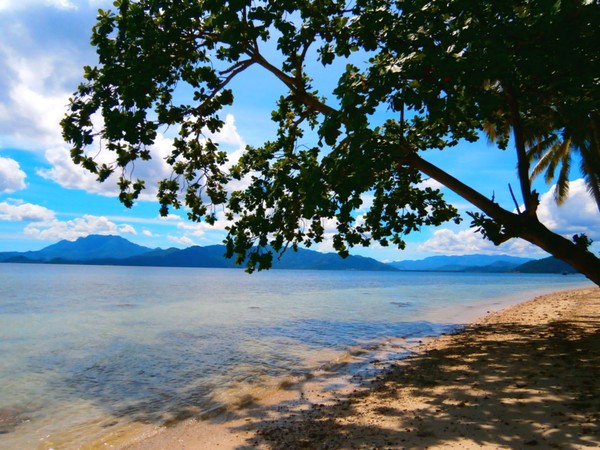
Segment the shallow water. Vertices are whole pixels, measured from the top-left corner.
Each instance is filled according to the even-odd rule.
[[[345,355],[357,348],[377,349],[391,338],[416,338],[443,333],[486,312],[542,292],[592,285],[580,276],[363,272],[273,271],[249,275],[239,270],[0,264],[0,447],[8,449],[39,448],[75,448],[124,426],[156,425],[217,409],[226,404],[241,401],[249,390],[272,389],[269,382],[293,375],[307,375],[324,367],[336,368]]]

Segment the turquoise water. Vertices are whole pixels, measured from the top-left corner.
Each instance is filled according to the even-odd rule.
[[[363,272],[273,271],[249,275],[240,270],[0,264],[0,448],[76,448],[88,439],[129,423],[162,424],[187,409],[200,413],[221,406],[223,389],[235,398],[236,386],[258,384],[294,373],[311,373],[356,346],[377,346],[391,338],[418,338],[445,332],[485,312],[545,292],[592,285],[585,278],[577,276]]]

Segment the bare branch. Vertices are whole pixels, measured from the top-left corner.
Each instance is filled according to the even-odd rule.
[[[305,91],[302,80],[299,80],[290,76],[268,62],[258,51],[254,56],[258,64],[273,74],[279,79],[293,92],[295,96],[311,109],[326,115],[331,115],[337,112],[335,109],[325,104],[312,95]]]
[[[232,72],[236,70],[241,66],[245,67],[241,70],[244,70],[255,61],[251,57],[250,59],[239,61],[237,62],[227,69],[223,70],[218,73],[221,75],[225,75]],[[235,72],[238,73],[240,72]]]
[[[257,61],[251,59],[241,61],[235,64],[231,67],[219,73],[223,74],[230,73],[211,93],[198,107],[194,109],[195,113],[202,115],[201,114],[202,110],[204,106],[218,95],[218,93],[224,89],[234,77],[245,70]]]
[[[520,208],[513,191],[511,184],[509,183],[508,185],[511,196],[516,207],[516,209],[519,215],[521,214]]]

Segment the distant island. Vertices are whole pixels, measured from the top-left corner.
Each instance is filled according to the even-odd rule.
[[[138,266],[220,268],[241,268],[225,257],[225,245],[194,246],[183,249],[173,248],[164,249],[144,247],[131,242],[119,236],[109,235],[90,235],[73,241],[63,240],[38,251],[16,252],[0,252],[0,263],[63,264]],[[290,250],[279,259],[275,259],[272,269],[315,270],[395,271],[469,272],[488,273],[577,273],[572,267],[552,257],[536,260],[505,255],[483,255],[435,256],[419,260],[409,260],[384,263],[371,258],[351,255],[344,259],[335,253],[324,253],[300,248],[297,252]]]
[[[90,235],[73,241],[63,240],[38,251],[0,253],[0,262],[9,263],[79,264],[89,265],[149,266],[172,267],[226,268],[240,268],[230,259],[225,258],[225,245],[194,246],[183,249],[173,248],[163,249],[140,246],[118,236],[108,235]],[[274,258],[273,269],[318,270],[394,271],[398,270],[391,266],[371,258],[353,256],[343,259],[334,253],[323,253],[299,248],[298,253],[291,250],[285,253],[281,259]]]

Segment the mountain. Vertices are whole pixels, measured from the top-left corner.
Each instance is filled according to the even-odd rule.
[[[153,249],[135,244],[119,236],[92,235],[73,241],[64,240],[38,251],[20,252],[0,252],[0,262],[27,263],[84,264],[137,266],[237,268],[232,260],[225,258],[225,245],[215,245],[203,247],[194,246],[183,249],[172,248],[164,249],[157,248]],[[505,255],[434,256],[420,260],[406,260],[385,264],[371,258],[353,256],[343,259],[334,253],[322,253],[306,249],[300,249],[296,252],[289,250],[280,259],[274,258],[273,269],[318,270],[396,271],[433,271],[490,273],[495,272],[548,273],[577,273],[572,267],[558,259],[551,257],[538,260],[533,260]]]
[[[302,270],[333,270],[392,271],[396,269],[373,259],[359,256],[350,256],[345,259],[334,253],[323,253],[299,248],[297,252],[289,250],[279,259],[275,257],[272,265],[273,269]],[[158,251],[122,260],[118,264],[125,265],[148,266],[193,267],[233,268],[237,267],[232,260],[224,257],[226,250],[224,245],[215,245],[205,247],[195,246],[184,249],[162,253]]]
[[[92,264],[109,265],[145,266],[236,268],[232,260],[224,257],[226,246],[216,245],[203,247],[195,246],[183,249],[152,249],[134,244],[127,240],[116,236],[107,236],[91,235],[85,238],[80,238],[75,241],[61,241],[36,252],[10,252],[0,253],[0,262],[29,263]],[[322,270],[363,270],[395,271],[393,267],[370,258],[353,256],[343,259],[334,253],[323,253],[299,248],[298,252],[287,251],[281,259],[274,258],[273,269]]]
[[[0,252],[0,262],[4,262],[10,259],[18,258],[22,257],[23,253],[12,251],[14,252]]]
[[[321,270],[350,270],[373,271],[395,271],[396,269],[378,261],[372,258],[357,256],[349,256],[345,259],[341,258],[337,253],[321,253],[305,249],[298,249],[297,253],[289,249],[280,260],[275,259],[273,263],[273,268],[302,270],[306,269]]]
[[[474,255],[448,256],[436,256],[430,257],[420,260],[414,260],[396,261],[389,264],[399,270],[406,271],[427,271],[472,272],[508,272],[521,265],[531,260],[527,258],[516,257],[507,255],[486,255],[476,254]]]
[[[558,273],[569,274],[578,273],[575,269],[565,262],[554,257],[550,257],[542,259],[531,261],[519,266],[513,270],[517,272],[526,273]]]
[[[109,263],[121,265],[178,267],[231,268],[236,267],[233,261],[224,257],[225,251],[225,246],[221,245],[205,246],[194,246],[183,249],[179,249],[173,248],[165,250],[159,250],[117,261],[113,260]]]
[[[11,259],[18,257],[23,257],[29,260],[48,262],[57,259],[63,259],[69,261],[88,261],[107,258],[121,259],[143,254],[151,251],[152,249],[135,244],[119,236],[107,235],[88,235],[90,236],[79,238],[75,241],[63,240],[38,251],[32,251],[20,253],[16,252],[12,252],[0,253],[0,261]]]

